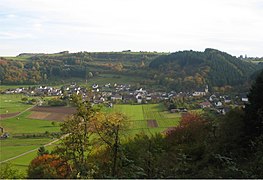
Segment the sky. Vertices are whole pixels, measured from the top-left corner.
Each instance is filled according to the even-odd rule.
[[[0,56],[14,56],[20,53],[53,53],[67,50],[71,52],[88,51],[88,52],[115,51],[129,50],[136,51],[146,51],[173,52],[183,50],[189,50],[204,51],[205,48],[214,48],[231,54],[235,56],[244,55],[251,57],[263,57],[263,0],[0,0]]]

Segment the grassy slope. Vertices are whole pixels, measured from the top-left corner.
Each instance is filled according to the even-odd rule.
[[[26,96],[19,94],[9,94],[11,95],[5,94],[0,94],[0,114],[3,114],[15,112],[20,112],[30,107],[32,107],[32,105],[25,104],[21,102],[21,98]]]
[[[53,121],[43,120],[36,120],[27,118],[27,116],[32,112],[26,112],[21,115],[17,117],[8,119],[1,120],[0,122],[0,126],[4,127],[6,131],[12,134],[13,135],[19,134],[34,133],[44,133],[45,131],[54,132],[58,132],[59,130],[59,126],[54,126],[50,123]]]

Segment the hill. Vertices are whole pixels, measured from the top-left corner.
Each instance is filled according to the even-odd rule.
[[[259,67],[255,64],[241,60],[224,52],[219,51],[214,49],[207,49],[203,52],[191,51],[181,51],[173,53],[169,55],[161,56],[152,61],[149,65],[150,68],[156,70],[161,73],[157,77],[160,81],[163,79],[162,83],[170,86],[174,88],[179,85],[185,89],[189,88],[192,89],[197,86],[202,87],[206,84],[219,87],[226,86],[239,86],[245,84],[249,78]]]
[[[211,87],[235,87],[240,88],[240,86],[249,87],[249,77],[261,67],[260,64],[253,63],[239,59],[226,53],[213,49],[207,49],[203,52],[189,51],[181,51],[173,53],[141,52],[86,52],[70,53],[67,51],[52,54],[30,53],[23,53],[15,57],[0,58],[0,76],[1,84],[37,84],[64,83],[68,81],[77,81],[95,83],[98,81],[104,83],[109,82],[132,83],[139,87],[147,87],[177,90],[195,90],[198,88],[202,88],[207,84]]]

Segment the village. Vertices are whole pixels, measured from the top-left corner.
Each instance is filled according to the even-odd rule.
[[[73,94],[82,94],[83,98],[90,101],[92,105],[97,104],[102,104],[110,108],[115,104],[137,104],[160,103],[164,102],[166,105],[168,102],[167,108],[171,113],[184,112],[194,109],[208,109],[215,112],[219,114],[225,114],[231,109],[237,107],[244,107],[245,103],[247,103],[248,99],[245,93],[233,95],[216,93],[211,93],[207,85],[206,84],[205,88],[198,91],[190,92],[182,92],[168,91],[170,92],[152,91],[154,90],[149,91],[141,88],[137,89],[129,84],[112,84],[108,83],[101,86],[94,84],[88,88],[80,86],[75,83],[71,83],[70,85],[65,85],[58,88],[50,86],[21,87],[12,89],[8,89],[0,93],[3,94],[22,94],[28,97],[57,97],[57,99],[67,99]],[[40,100],[38,100],[38,106],[46,105]],[[64,103],[60,104],[57,106],[67,105]],[[178,103],[177,104],[178,100],[184,103]],[[32,103],[32,101],[27,101],[27,103]],[[187,103],[192,105],[187,107]]]

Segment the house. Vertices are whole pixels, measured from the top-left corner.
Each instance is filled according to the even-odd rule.
[[[231,102],[231,98],[227,96],[224,97],[224,102],[226,103],[230,103]]]
[[[141,104],[142,102],[142,97],[139,93],[136,97],[137,101],[137,103]]]
[[[93,84],[92,87],[93,89],[97,89],[98,88],[98,84]]]
[[[212,104],[210,102],[206,101],[207,102],[203,102],[199,104],[201,108],[208,108],[212,107]]]
[[[210,96],[209,99],[210,102],[214,101],[215,98],[216,100],[216,94],[215,96],[214,94]]]
[[[109,88],[111,85],[112,84],[108,83],[104,85],[104,86]]]
[[[170,112],[172,113],[176,113],[181,111],[178,109],[171,109]]]
[[[204,92],[195,91],[192,95],[195,97],[205,96],[207,94]]]
[[[231,108],[225,107],[226,108],[221,107],[222,108],[217,108],[217,112],[224,115],[231,110],[229,109]]]
[[[111,100],[115,101],[118,100],[122,100],[122,96],[118,94],[111,96]]]
[[[151,95],[149,93],[146,97],[146,100],[149,101],[152,99]]]
[[[244,102],[248,102],[248,98],[246,97],[244,97],[240,99],[242,100],[240,101]]]
[[[209,91],[208,86],[207,84],[203,92],[201,89],[200,91],[195,91],[192,95],[195,97],[205,96]]]
[[[221,101],[215,101],[214,104],[215,106],[219,107],[223,105]]]

